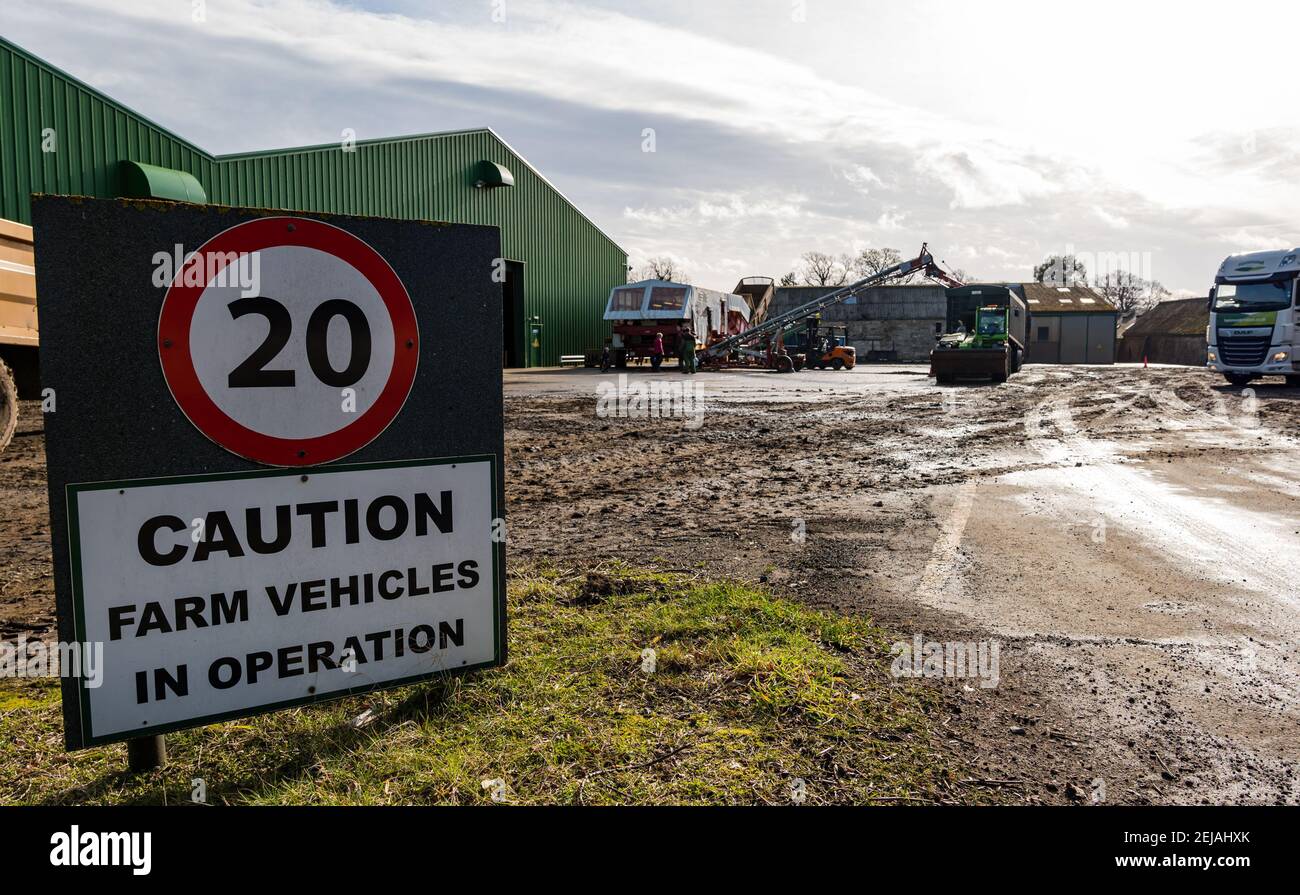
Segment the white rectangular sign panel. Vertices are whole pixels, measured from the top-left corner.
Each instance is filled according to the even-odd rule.
[[[474,457],[68,485],[67,492],[77,639],[92,649],[102,643],[101,677],[81,681],[80,708],[87,745],[140,736],[491,665],[503,661],[503,533],[494,518],[495,457]]]

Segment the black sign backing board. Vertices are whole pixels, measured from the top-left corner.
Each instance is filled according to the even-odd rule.
[[[42,386],[54,390],[54,410],[44,416],[52,543],[60,641],[75,642],[68,511],[69,485],[261,471],[270,468],[232,453],[201,433],[182,411],[163,376],[159,338],[160,313],[167,287],[157,285],[157,253],[191,252],[230,228],[256,219],[288,216],[327,223],[363,241],[386,260],[409,294],[419,327],[418,367],[405,402],[390,424],[367,444],[326,467],[381,464],[432,458],[491,457],[495,468],[492,487],[495,519],[503,520],[502,285],[493,277],[501,254],[499,230],[492,227],[149,201],[37,196],[32,199],[40,324]],[[497,645],[495,665],[505,662],[504,543],[494,545]],[[78,681],[63,678],[65,734],[69,749],[87,744],[77,709]]]

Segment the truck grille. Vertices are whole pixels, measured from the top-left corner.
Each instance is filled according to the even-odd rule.
[[[1219,355],[1221,362],[1229,366],[1240,367],[1254,367],[1263,363],[1267,355],[1270,342],[1269,337],[1226,337],[1221,331],[1219,341]]]

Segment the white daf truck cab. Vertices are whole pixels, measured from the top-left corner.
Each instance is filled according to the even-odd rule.
[[[1300,364],[1296,361],[1300,347],[1300,313],[1297,309],[1297,277],[1300,273],[1300,248],[1288,250],[1259,252],[1229,256],[1220,266],[1210,297],[1207,365],[1235,385],[1244,385],[1263,375],[1283,375],[1290,386],[1300,386]]]

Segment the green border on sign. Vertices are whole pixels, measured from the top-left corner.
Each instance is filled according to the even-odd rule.
[[[274,469],[115,481],[67,484],[65,488],[74,616],[74,637],[84,651],[88,647],[83,638],[86,631],[77,498],[83,492],[203,482],[325,475],[333,473],[489,462],[493,520],[503,518],[503,507],[498,504],[498,458],[494,453],[459,457],[378,462],[284,469]],[[504,553],[505,539],[493,543],[494,655],[491,661],[370,684],[161,725],[145,726],[132,731],[93,737],[89,690],[83,677],[78,683],[78,709],[81,720],[81,741],[68,748],[79,749],[217,723],[305,705],[315,704],[382,689],[388,689],[438,678],[456,676],[480,669],[501,666],[506,662],[505,625],[506,621]]]

